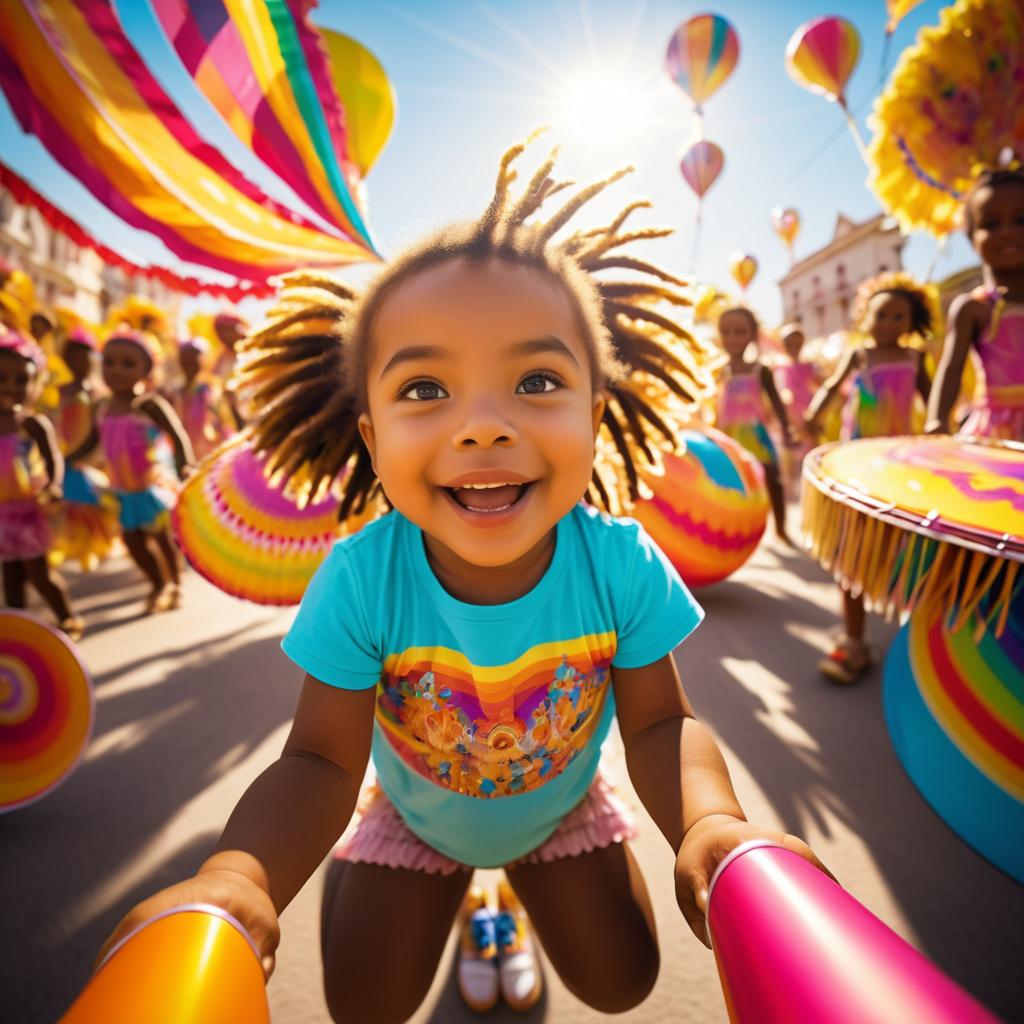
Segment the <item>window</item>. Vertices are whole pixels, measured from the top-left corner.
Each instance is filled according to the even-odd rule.
[[[837,276],[841,278],[845,276],[845,265],[841,263],[837,265],[836,270]]]
[[[794,290],[792,294],[792,303],[794,307],[799,307],[800,301],[800,294],[799,290]]]
[[[887,272],[889,268],[888,264],[884,263],[880,263],[878,266],[878,272],[883,273]]]

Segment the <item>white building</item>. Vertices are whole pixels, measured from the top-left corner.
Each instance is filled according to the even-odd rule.
[[[32,280],[37,300],[45,307],[68,306],[89,322],[102,323],[112,305],[119,304],[130,295],[143,295],[168,312],[172,323],[176,318],[182,296],[161,283],[142,276],[127,275],[118,268],[105,265],[97,253],[90,249],[80,247],[63,233],[55,230],[34,207],[18,205],[7,190],[0,186],[0,259],[25,272]]]
[[[900,233],[896,219],[880,214],[858,225],[841,213],[837,219],[832,241],[822,248],[797,262],[779,282],[785,321],[801,322],[808,339],[849,327],[857,287],[864,279],[883,273],[902,269],[901,253],[907,239]]]

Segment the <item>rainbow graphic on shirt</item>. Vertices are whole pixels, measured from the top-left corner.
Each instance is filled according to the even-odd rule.
[[[387,657],[378,690],[376,720],[391,747],[404,764],[433,783],[469,796],[493,799],[534,790],[562,772],[588,743],[600,720],[610,681],[610,666],[616,650],[616,633],[608,632],[534,646],[510,664],[492,666],[474,666],[463,653],[444,647],[412,647]]]

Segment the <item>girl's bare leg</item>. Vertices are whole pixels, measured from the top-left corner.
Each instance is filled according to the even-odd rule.
[[[140,530],[132,530],[123,532],[123,538],[130,555],[152,586],[152,597],[154,598],[160,594],[166,584],[165,570],[149,547],[145,533]]]
[[[621,1013],[642,1003],[656,982],[660,961],[654,919],[648,892],[636,862],[626,844],[615,844],[595,851],[550,862],[505,868],[507,877],[520,898],[551,963],[567,987],[585,1003],[604,1013]]]
[[[780,539],[789,546],[794,546],[793,540],[789,537],[786,527],[786,511],[785,496],[778,467],[766,465],[764,467],[767,488],[772,509],[776,532]]]
[[[848,638],[863,642],[865,630],[865,613],[863,595],[853,597],[846,589],[841,589],[842,599],[842,609],[845,633]]]
[[[175,586],[180,585],[180,558],[178,549],[166,528],[150,535],[156,544],[163,558],[167,571],[168,577]]]
[[[4,593],[4,602],[7,607],[21,609],[26,608],[26,595],[25,591],[26,577],[24,564],[20,559],[2,562],[3,589]]]
[[[22,562],[26,577],[50,608],[61,623],[74,618],[70,605],[66,584],[61,576],[49,568],[45,556]]]
[[[412,1015],[428,993],[452,927],[473,874],[462,870],[446,875],[331,860],[321,911],[321,940],[326,1001],[333,1020],[355,1024],[380,1024],[405,1021]]]

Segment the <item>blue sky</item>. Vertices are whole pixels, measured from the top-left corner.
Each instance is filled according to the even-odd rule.
[[[725,150],[725,170],[705,199],[696,278],[729,288],[728,255],[740,248],[756,255],[761,266],[747,299],[769,325],[781,315],[777,281],[788,269],[788,256],[769,225],[773,205],[798,207],[804,225],[795,247],[798,258],[830,240],[838,212],[859,220],[878,212],[878,204],[865,185],[865,170],[836,106],[794,85],[784,70],[783,52],[795,27],[811,18],[839,12],[855,23],[862,37],[862,57],[847,92],[863,126],[878,87],[885,14],[884,0],[825,4],[817,0],[723,0],[711,7],[661,0],[405,0],[401,2],[323,0],[313,20],[356,37],[376,54],[394,82],[399,109],[394,136],[367,180],[370,222],[385,254],[437,225],[476,214],[489,200],[498,158],[505,148],[542,124],[553,128],[532,150],[536,161],[554,141],[563,143],[562,172],[584,183],[627,161],[638,168],[580,219],[596,225],[635,195],[655,202],[645,221],[678,228],[673,239],[648,244],[648,255],[678,274],[691,274],[697,201],[678,173],[679,156],[697,132],[691,105],[662,70],[665,47],[679,22],[709,9],[730,19],[740,36],[740,59],[733,77],[707,102],[704,133]],[[189,270],[149,235],[123,226],[54,162],[34,138],[24,137],[0,97],[0,129],[5,161],[100,238],[131,257]],[[203,134],[279,196],[287,195],[233,139],[194,90],[142,2],[122,0],[117,4],[130,35]],[[901,22],[893,39],[889,67],[923,24],[935,24],[942,2],[927,0]],[[932,238],[913,237],[904,254],[910,270],[924,275],[936,251]],[[957,237],[934,271],[940,278],[972,261],[969,246]],[[345,275],[363,281],[365,272],[353,267]]]

